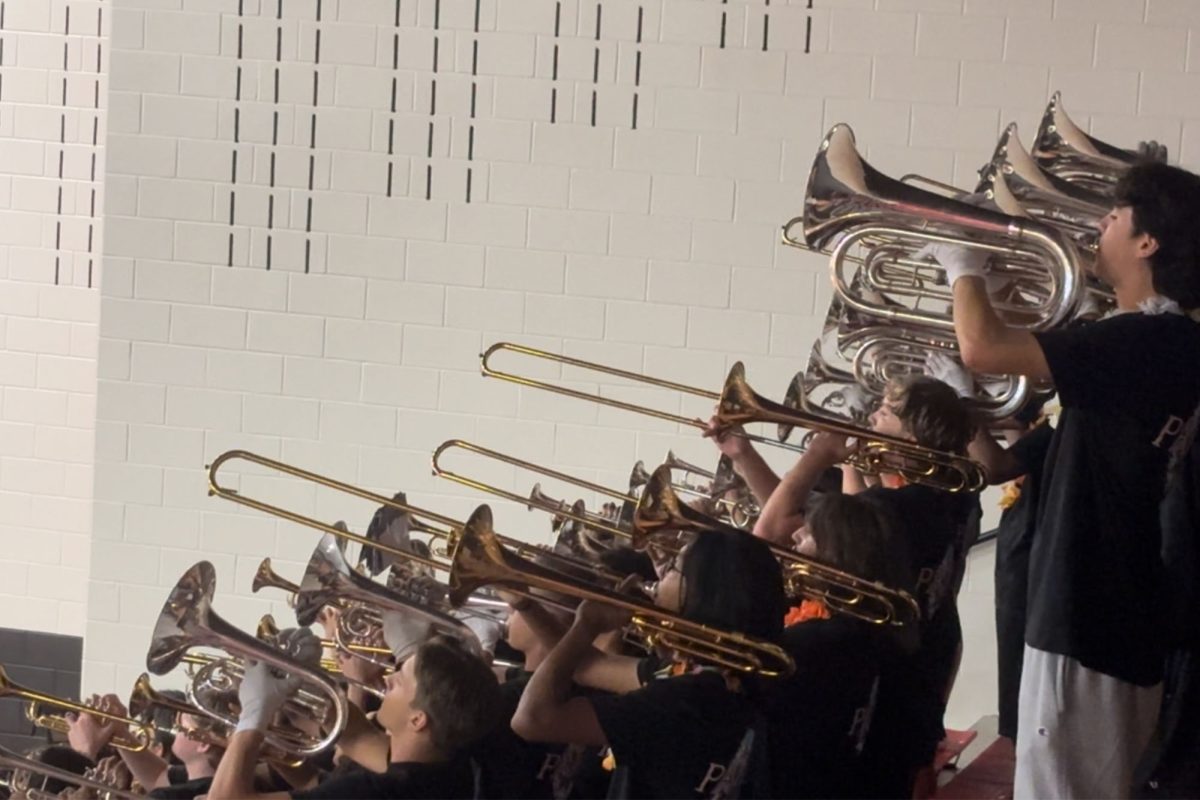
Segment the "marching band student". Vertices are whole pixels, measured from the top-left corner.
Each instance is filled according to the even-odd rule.
[[[796,663],[796,672],[767,686],[763,706],[767,714],[773,796],[778,797],[872,797],[911,798],[911,777],[925,754],[908,752],[910,743],[919,739],[920,720],[911,701],[912,671],[903,641],[884,626],[832,612],[821,600],[807,599],[789,614],[782,641]],[[833,493],[821,497],[808,512],[806,526],[796,532],[797,550],[830,566],[888,586],[905,586],[910,582],[904,549],[890,518],[876,505],[858,497]]]
[[[356,741],[340,742],[362,769],[346,772],[309,789],[290,792],[292,798],[470,798],[475,792],[473,769],[462,753],[495,723],[500,701],[496,679],[476,651],[457,638],[436,636],[420,644],[402,667],[386,679],[387,692],[376,719],[386,731],[380,732],[362,724],[342,736]],[[252,780],[266,728],[297,684],[293,679],[276,677],[265,664],[257,662],[247,668],[238,692],[241,709],[238,728],[218,769],[209,794],[211,800],[257,797],[287,798],[288,793],[256,794]]]
[[[207,792],[223,752],[222,748],[194,734],[198,730],[209,726],[211,721],[184,714],[167,713],[167,725],[162,725],[162,714],[156,721],[156,730],[176,728],[178,732],[172,739],[170,752],[183,768],[178,768],[150,748],[138,751],[115,749],[135,780],[155,798],[191,798]],[[117,724],[87,713],[70,717],[68,738],[74,748],[84,753],[99,752],[118,734],[129,734]],[[91,700],[101,711],[118,716],[128,716],[128,712],[121,700],[114,693],[100,697]]]
[[[1054,381],[1063,410],[1051,443],[1031,557],[1026,645],[1020,690],[1015,791],[1016,797],[1117,797],[1129,794],[1134,765],[1151,736],[1159,709],[1167,630],[1158,510],[1173,457],[1186,449],[1200,392],[1200,327],[1179,312],[1200,306],[1200,225],[1200,178],[1176,167],[1147,163],[1131,167],[1115,188],[1115,208],[1103,219],[1094,273],[1115,291],[1119,314],[1080,328],[1036,333],[1008,327],[994,311],[984,283],[988,254],[947,245],[932,249],[953,288],[955,329],[964,362],[973,371]]]
[[[630,617],[626,611],[594,602],[581,603],[571,626],[534,673],[523,694],[512,723],[516,733],[529,740],[610,747],[617,767],[628,780],[623,790],[631,798],[667,798],[733,796],[746,785],[766,783],[763,748],[753,746],[765,726],[752,701],[756,680],[728,669],[695,662],[685,656],[642,687],[620,695],[572,696],[572,682],[578,666],[591,653],[597,635],[623,627]],[[682,550],[661,582],[658,603],[691,621],[769,641],[779,641],[785,607],[780,563],[763,544],[747,534],[728,530],[699,533],[691,544]],[[743,789],[748,796],[767,791],[763,785]]]
[[[967,533],[979,502],[974,494],[951,492],[915,483],[890,489],[885,482],[859,491],[859,496],[881,506],[890,516],[908,552],[915,583],[910,587],[921,609],[920,644],[915,655],[924,707],[938,719],[938,726],[923,726],[921,745],[927,749],[926,763],[931,763],[937,744],[945,734],[940,725],[961,652],[962,634],[955,596],[965,568]],[[873,430],[915,442],[916,444],[948,453],[963,454],[974,430],[971,416],[953,389],[940,381],[921,375],[890,381],[878,409],[870,416]],[[804,509],[822,474],[834,464],[844,464],[854,449],[844,438],[822,434],[814,438],[803,458],[789,471],[764,507],[755,528],[755,535],[784,546],[804,524]]]

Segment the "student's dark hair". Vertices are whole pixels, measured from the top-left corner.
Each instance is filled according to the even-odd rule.
[[[452,637],[436,636],[423,643],[416,651],[414,668],[416,689],[413,705],[427,715],[433,743],[441,753],[452,755],[482,736],[497,723],[500,713],[501,697],[497,680],[489,667],[461,641]]]
[[[817,499],[811,506],[806,517],[807,530],[816,543],[818,558],[829,565],[870,581],[876,581],[892,587],[909,587],[913,582],[907,545],[898,532],[898,523],[882,506],[861,497],[843,494],[827,494]]]
[[[746,532],[721,530],[700,532],[684,552],[680,568],[683,580],[683,598],[681,615],[691,621],[728,630],[737,631],[766,640],[776,640],[782,635],[784,616],[787,610],[780,564],[765,542]]]
[[[1157,241],[1159,247],[1149,259],[1154,291],[1178,302],[1185,310],[1200,307],[1200,226],[1196,223],[1200,210],[1200,176],[1179,168],[1156,162],[1140,162],[1127,170],[1116,185],[1114,199],[1117,206],[1131,208],[1135,234],[1147,233]]]
[[[32,749],[25,754],[28,759],[82,776],[86,770],[96,765],[89,758],[65,745],[49,745]],[[45,778],[43,782],[39,776],[35,776],[32,785],[51,795],[58,794],[72,785],[55,778]]]
[[[967,406],[952,388],[940,380],[925,375],[913,375],[892,379],[885,388],[884,400],[892,405],[894,412],[910,431],[919,445],[955,454],[964,454],[968,443],[974,434],[975,424]]]
[[[642,581],[656,581],[658,577],[652,559],[645,553],[626,546],[619,546],[601,552],[598,559],[603,566],[609,570],[622,576],[637,575]]]

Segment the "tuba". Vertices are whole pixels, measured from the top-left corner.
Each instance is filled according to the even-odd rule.
[[[261,661],[279,670],[299,677],[316,692],[301,690],[295,694],[302,704],[302,713],[316,713],[321,721],[328,724],[328,732],[320,738],[283,733],[274,727],[266,733],[266,743],[302,757],[322,752],[334,743],[345,727],[348,717],[347,700],[335,682],[317,667],[304,664],[231,625],[216,614],[212,607],[216,576],[211,562],[200,561],[183,574],[170,593],[158,617],[147,656],[147,670],[156,675],[165,674],[182,662],[193,647],[210,647],[223,650],[232,656]],[[240,677],[240,665],[233,671],[231,659],[213,659],[199,669],[188,687],[189,699],[207,715],[236,728],[236,715],[226,708],[218,708],[212,698],[233,692]]]
[[[996,310],[1013,326],[1036,330],[1054,327],[1070,318],[1083,292],[1083,271],[1078,250],[1063,232],[1041,221],[1017,217],[926,191],[883,175],[858,154],[851,128],[839,123],[827,134],[810,172],[803,215],[788,222],[784,228],[784,243],[810,250],[829,251],[835,291],[851,309],[893,324],[953,331],[953,323],[949,311],[952,295],[939,266],[912,258],[915,250],[926,244],[941,243],[981,249],[1002,258],[996,273],[1034,284],[1039,289],[1020,294],[1031,302],[994,298]],[[866,291],[852,291],[853,278],[849,270],[852,249],[861,245],[866,251],[858,268]],[[792,233],[795,228],[802,229],[802,238]]]

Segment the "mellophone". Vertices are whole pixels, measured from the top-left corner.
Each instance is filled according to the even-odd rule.
[[[955,492],[975,492],[986,484],[982,467],[969,459],[870,431],[848,398],[851,388],[877,398],[892,377],[921,371],[927,353],[956,351],[945,271],[920,255],[921,247],[938,243],[981,249],[993,255],[995,306],[1009,324],[1040,331],[1104,312],[1112,295],[1086,273],[1097,243],[1096,219],[1108,209],[1107,194],[1136,155],[1088,136],[1069,119],[1055,93],[1029,151],[1009,125],[971,193],[918,175],[890,179],[861,159],[849,126],[836,125],[823,140],[809,176],[803,213],[782,227],[784,244],[828,256],[835,297],[807,365],[789,384],[782,401],[771,400],[750,388],[742,363],[734,364],[720,390],[696,387],[508,342],[495,343],[481,355],[482,376],[696,429],[707,424],[677,411],[638,404],[493,365],[498,358],[590,372],[603,381],[641,385],[714,404],[716,425],[753,441],[803,452],[805,444],[788,441],[794,428],[843,434],[859,441],[850,463],[865,473],[897,472],[907,480]],[[217,457],[207,469],[210,495],[323,533],[299,581],[280,576],[265,558],[251,588],[285,590],[299,626],[310,626],[326,606],[339,609],[335,631],[323,646],[391,669],[394,655],[381,641],[383,614],[396,613],[421,620],[433,632],[476,640],[464,619],[475,613],[493,619],[507,607],[490,592],[495,587],[550,603],[554,596],[602,601],[628,610],[630,640],[731,670],[771,677],[791,673],[792,659],[780,646],[734,631],[699,625],[618,588],[625,577],[602,567],[591,550],[546,550],[497,532],[486,504],[464,521],[248,451],[232,450]],[[347,701],[336,659],[302,660],[287,652],[275,620],[265,617],[253,635],[231,625],[214,611],[215,568],[204,560],[185,571],[164,602],[147,651],[147,670],[155,676],[186,668],[186,702],[162,694],[143,673],[132,690],[126,717],[18,685],[0,667],[0,696],[26,700],[28,719],[41,728],[65,733],[68,713],[87,713],[127,727],[111,744],[134,752],[148,747],[156,732],[152,713],[159,708],[209,721],[202,729],[172,732],[223,744],[237,723],[236,690],[248,660],[262,661],[303,680],[289,701],[290,712],[321,723],[318,734],[279,721],[265,734],[270,760],[288,764],[330,749],[347,723]],[[614,489],[474,443],[453,438],[432,453],[433,474],[455,484],[553,515],[555,526],[569,525],[659,556],[677,553],[691,534],[752,527],[759,509],[746,484],[723,458],[711,471],[670,454],[656,470],[635,464],[627,487]],[[784,548],[773,547],[791,600],[819,599],[833,611],[885,626],[914,625],[919,607],[906,591],[860,578]],[[400,523],[404,536],[368,535],[254,497],[222,483],[221,469],[239,463],[373,503]],[[536,482],[525,495],[444,466],[446,460],[476,458],[577,487],[614,504],[615,514],[547,495]],[[987,420],[1006,418],[1045,388],[1006,376],[980,376],[976,409]],[[28,775],[40,774],[121,798],[135,795],[0,749],[0,768],[13,773],[8,785],[37,797]],[[353,565],[344,553],[347,541],[360,544],[364,556]],[[777,436],[746,433],[746,425],[775,425]]]

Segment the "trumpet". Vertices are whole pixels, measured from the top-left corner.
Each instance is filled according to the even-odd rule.
[[[491,508],[483,504],[475,510],[459,534],[454,551],[451,578],[451,601],[458,603],[484,585],[500,585],[539,602],[547,602],[544,596],[529,593],[534,589],[602,602],[630,611],[632,628],[645,642],[661,645],[684,655],[741,672],[773,677],[789,675],[794,669],[794,663],[785,650],[775,644],[741,634],[695,623],[650,604],[638,602],[623,594],[598,588],[529,562],[508,551],[493,532]]]
[[[717,403],[716,417],[719,425],[729,427],[755,422],[796,425],[861,439],[861,444],[855,454],[855,466],[868,473],[897,472],[907,480],[951,491],[978,491],[986,485],[986,477],[981,466],[968,458],[935,450],[856,426],[839,417],[802,408],[790,408],[757,395],[746,383],[743,365],[739,362],[732,368],[720,393],[507,342],[500,342],[489,347],[480,358],[484,375],[520,385],[577,398],[704,430],[708,426],[701,420],[679,414],[619,400],[492,368],[489,361],[496,353],[505,351],[614,376],[711,400]],[[804,448],[767,437],[741,432],[732,432],[749,440],[802,452]]]
[[[288,593],[288,605],[294,607],[295,595],[299,589],[299,585],[287,579],[275,572],[272,566],[270,557],[265,557],[257,569],[252,583],[251,592],[256,593],[265,588],[274,588],[282,590]]]
[[[10,679],[2,666],[0,666],[0,697],[17,697],[28,701],[25,710],[26,718],[35,725],[62,734],[67,734],[70,725],[64,714],[44,714],[41,706],[52,706],[65,711],[80,714],[89,714],[105,720],[127,726],[132,730],[132,734],[114,737],[110,743],[115,747],[133,752],[144,751],[153,740],[155,732],[153,726],[125,716],[109,713],[93,707],[21,686]]]
[[[139,800],[142,796],[131,791],[117,789],[106,783],[22,756],[5,747],[0,746],[0,769],[10,770],[10,777],[3,783],[13,794],[34,800],[47,800],[58,797],[32,785],[30,779],[31,775],[40,775],[48,779],[54,779],[81,788],[89,789],[101,797],[114,798],[118,800]]]
[[[665,532],[701,532],[711,530],[739,530],[682,503],[672,487],[670,468],[663,466],[656,469],[637,498],[589,481],[461,440],[448,440],[436,450],[433,457],[434,472],[437,476],[491,495],[525,504],[528,500],[515,493],[443,468],[440,462],[446,451],[458,449],[575,485],[635,506],[632,525],[628,527],[614,522],[589,522],[600,529],[628,539],[637,550],[653,545],[669,552],[678,549],[672,544],[663,545],[656,541]],[[781,562],[788,597],[808,597],[821,600],[834,610],[872,623],[902,625],[919,619],[919,607],[909,593],[868,581],[787,549],[770,544],[772,552]],[[572,519],[575,512],[543,507],[544,511],[559,512]]]
[[[348,718],[347,700],[333,680],[318,668],[303,664],[236,628],[218,616],[212,608],[216,577],[212,563],[200,561],[183,574],[168,596],[156,624],[147,656],[147,669],[154,674],[164,674],[183,661],[193,647],[214,647],[241,658],[261,661],[283,672],[298,676],[313,686],[318,694],[308,696],[323,701],[317,718],[329,723],[329,731],[321,738],[288,736],[273,728],[266,733],[265,741],[275,747],[300,756],[312,755],[323,751],[333,744],[344,728]],[[200,668],[188,686],[189,699],[207,714],[231,727],[236,727],[236,716],[210,702],[208,688],[218,695],[228,694],[240,676],[230,675],[230,659],[215,659]],[[316,703],[310,703],[306,711],[314,711]]]

